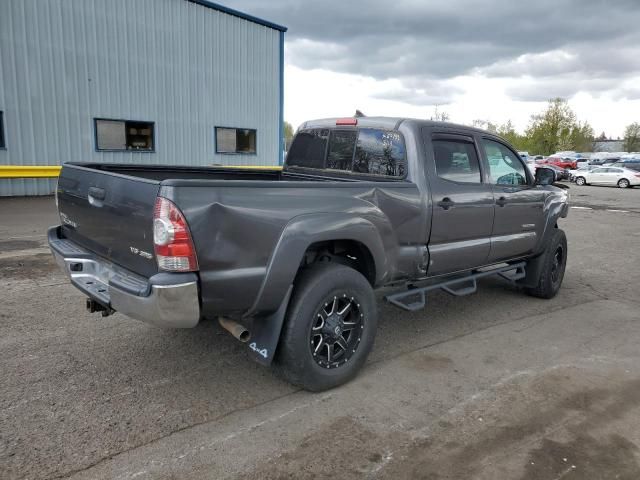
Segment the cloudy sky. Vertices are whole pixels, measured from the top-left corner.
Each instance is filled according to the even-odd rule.
[[[589,121],[598,135],[602,131],[613,137],[622,135],[625,125],[640,120],[640,0],[422,0],[362,1],[340,0],[227,0],[226,5],[287,26],[285,50],[285,118],[296,127],[307,118],[352,115],[357,107],[368,115],[408,116],[426,118],[432,116],[436,105],[456,122],[471,123],[475,118],[501,124],[511,119],[518,129],[525,129],[531,114],[544,109],[546,99],[557,96],[567,98],[579,119]]]

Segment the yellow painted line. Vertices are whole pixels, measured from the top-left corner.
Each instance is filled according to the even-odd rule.
[[[55,178],[60,174],[61,166],[0,166],[0,179],[5,178]],[[211,165],[220,168],[250,169],[253,170],[278,171],[282,171],[282,166],[269,166],[247,165],[235,165],[231,166],[217,165]]]
[[[61,168],[60,166],[0,166],[0,178],[54,178],[59,175]]]

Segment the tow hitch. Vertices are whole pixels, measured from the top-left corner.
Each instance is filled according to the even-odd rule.
[[[100,303],[90,298],[87,298],[86,303],[86,309],[91,313],[101,312],[102,317],[106,317],[116,312],[115,310]]]

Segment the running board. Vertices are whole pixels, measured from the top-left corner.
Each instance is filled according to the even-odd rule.
[[[509,281],[514,282],[523,278],[526,276],[525,267],[527,262],[521,262],[487,270],[476,270],[463,277],[446,280],[423,287],[413,287],[408,290],[395,293],[385,296],[385,300],[393,305],[408,311],[416,311],[425,307],[426,303],[426,293],[433,290],[442,290],[454,296],[462,296],[471,294],[477,292],[477,280],[480,278],[497,275]]]

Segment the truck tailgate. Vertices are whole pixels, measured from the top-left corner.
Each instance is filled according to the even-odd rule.
[[[158,272],[154,254],[153,235],[153,215],[155,202],[160,186],[159,181],[127,176],[76,165],[64,165],[59,178],[57,190],[58,206],[64,236],[91,251],[112,262],[138,274],[148,277]]]

